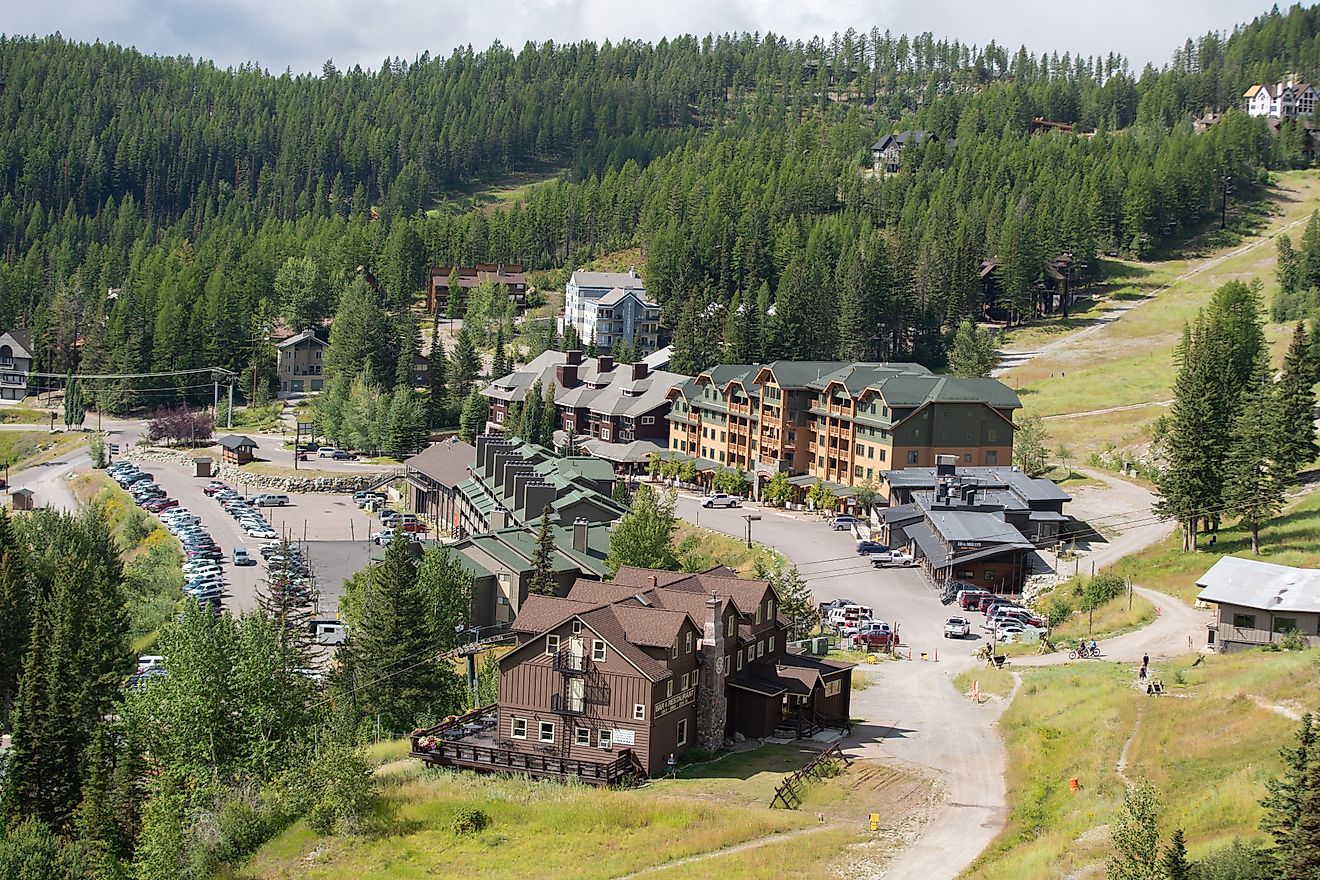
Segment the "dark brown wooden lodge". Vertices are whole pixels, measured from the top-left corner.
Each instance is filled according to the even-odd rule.
[[[787,648],[787,622],[778,612],[778,597],[767,581],[741,579],[724,567],[697,574],[622,567],[612,582],[576,580],[566,597],[529,596],[513,623],[517,646],[500,660],[499,703],[412,736],[412,755],[435,765],[572,778],[602,784],[664,773],[670,759],[690,748],[719,749],[732,737],[811,736],[826,728],[848,728],[852,665],[797,654]]]

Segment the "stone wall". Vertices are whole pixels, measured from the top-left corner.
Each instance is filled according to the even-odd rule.
[[[249,494],[264,492],[289,493],[352,493],[364,490],[384,474],[374,472],[367,474],[308,478],[263,474],[240,470],[236,465],[214,457],[213,477],[234,487],[245,486]],[[120,458],[133,460],[141,465],[153,461],[167,462],[179,465],[191,472],[194,458],[201,457],[196,451],[169,450],[151,447],[130,447]]]

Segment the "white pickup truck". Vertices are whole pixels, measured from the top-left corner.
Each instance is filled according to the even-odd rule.
[[[904,567],[912,565],[914,561],[912,554],[899,550],[889,550],[891,551],[868,554],[872,565],[877,568],[896,567]]]
[[[738,496],[725,493],[713,493],[702,500],[702,506],[706,508],[724,507],[733,508],[737,508],[740,504],[742,499]]]

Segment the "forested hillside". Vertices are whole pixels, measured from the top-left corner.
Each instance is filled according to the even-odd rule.
[[[294,77],[51,38],[0,38],[0,325],[33,327],[40,365],[48,372],[175,370],[218,365],[246,374],[241,386],[260,395],[273,377],[269,329],[277,317],[300,323],[328,316],[359,265],[381,280],[381,308],[396,319],[423,284],[428,265],[517,260],[535,268],[568,268],[609,250],[640,246],[666,322],[681,340],[679,364],[694,369],[721,357],[912,357],[938,365],[948,327],[979,310],[979,262],[997,256],[1010,302],[1028,299],[1044,259],[1064,249],[1086,257],[1103,248],[1141,255],[1207,219],[1225,173],[1247,188],[1266,168],[1296,163],[1296,137],[1271,136],[1262,122],[1229,112],[1208,134],[1192,135],[1191,117],[1234,107],[1247,83],[1320,71],[1317,11],[1267,15],[1229,35],[1209,35],[1175,52],[1170,66],[1133,73],[1121,57],[1086,58],[870,32],[802,43],[744,34],[659,41],[460,49],[448,56]],[[563,168],[559,181],[506,208],[455,215],[425,211],[454,186],[534,165]],[[915,151],[897,176],[862,173],[877,135],[916,126],[957,141]],[[205,390],[180,383],[153,389],[106,388],[95,402],[116,411]],[[1073,123],[1095,136],[1026,135],[1035,116]],[[410,329],[391,319],[377,341],[387,363]]]

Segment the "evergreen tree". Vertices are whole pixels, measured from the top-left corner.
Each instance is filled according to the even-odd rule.
[[[449,383],[449,390],[454,408],[459,408],[468,396],[480,375],[480,362],[473,341],[465,326],[458,334],[455,347],[450,360]]]
[[[510,371],[510,366],[506,358],[503,327],[499,327],[496,332],[492,364],[490,372],[492,379],[506,376]]]
[[[1310,782],[1311,767],[1317,762],[1317,737],[1320,733],[1311,714],[1307,713],[1302,716],[1299,729],[1295,732],[1296,746],[1282,747],[1279,752],[1284,768],[1282,775],[1266,780],[1267,796],[1260,801],[1265,813],[1261,827],[1271,835],[1280,854],[1280,861],[1287,866],[1295,861],[1294,849],[1297,842]]]
[[[443,343],[439,338],[437,332],[433,330],[429,361],[429,372],[427,410],[428,424],[432,431],[450,425],[449,395],[446,383],[447,359]]]
[[[1166,847],[1161,862],[1163,873],[1161,880],[1191,880],[1193,873],[1193,868],[1187,857],[1183,830],[1179,828],[1173,832],[1169,843]]]
[[[14,706],[18,693],[20,672],[27,654],[33,624],[35,597],[27,575],[24,547],[8,511],[0,509],[0,621],[4,622],[0,629],[0,729],[8,730],[12,725]]]
[[[609,554],[605,563],[611,574],[624,566],[678,570],[678,565],[673,546],[673,537],[677,524],[672,493],[662,497],[649,485],[643,484],[638,487],[631,509],[611,529]]]
[[[522,411],[518,436],[529,443],[540,445],[543,439],[541,435],[542,417],[544,409],[543,389],[539,379],[532,384],[526,395]]]
[[[358,276],[343,289],[331,327],[330,344],[326,352],[324,370],[327,378],[342,375],[356,376],[364,372],[373,383],[382,385],[394,378],[397,357],[388,319],[380,307],[374,293],[362,277]]]
[[[475,443],[476,436],[483,432],[488,413],[488,405],[485,398],[478,392],[474,390],[467,397],[462,406],[459,430],[461,439],[470,444]]]
[[[399,347],[396,361],[393,386],[397,388],[414,388],[413,377],[416,359],[420,352],[420,341],[418,337],[418,329],[410,314],[406,314],[399,319],[397,335],[399,342]]]
[[[1229,448],[1225,461],[1223,500],[1229,512],[1237,515],[1240,521],[1250,532],[1253,553],[1259,555],[1259,529],[1281,509],[1284,500],[1285,478],[1281,466],[1273,456],[1278,447],[1276,428],[1278,421],[1275,389],[1262,358],[1254,381],[1244,391],[1240,399],[1240,409],[1233,422]]]
[[[555,448],[554,436],[557,412],[555,404],[555,386],[552,381],[545,389],[545,396],[540,415],[539,425],[537,426],[538,438],[536,442],[552,452]]]
[[[273,285],[281,318],[289,330],[296,333],[315,327],[326,317],[328,306],[326,294],[327,286],[321,276],[318,264],[309,257],[289,257],[275,274]]]
[[[800,574],[796,566],[792,566],[783,572],[771,577],[770,581],[778,597],[779,609],[789,622],[789,639],[803,639],[809,636],[818,623],[819,617],[811,591]]]
[[[565,439],[561,453],[562,457],[571,457],[579,454],[578,447],[578,438],[573,423],[570,422],[565,431]]]
[[[157,779],[144,807],[142,830],[135,850],[133,872],[134,880],[173,880],[186,875],[187,849],[187,833],[186,798],[176,782],[167,774]]]
[[[1182,526],[1183,550],[1195,550],[1199,520],[1207,510],[1217,509],[1222,495],[1221,449],[1215,446],[1221,442],[1220,414],[1216,403],[1224,378],[1209,350],[1205,320],[1202,315],[1194,326],[1184,327],[1183,338],[1175,352],[1175,362],[1178,368],[1173,388],[1174,400],[1162,422],[1158,443],[1164,463],[1155,478],[1161,497],[1155,508],[1156,513],[1176,521]]]
[[[65,386],[65,393],[63,403],[63,420],[66,430],[81,426],[85,420],[85,408],[83,403],[81,381],[66,377]]]
[[[1301,793],[1300,813],[1286,856],[1283,862],[1285,880],[1310,880],[1320,875],[1320,759],[1312,755],[1307,771],[1305,788]]]
[[[456,708],[455,672],[450,664],[435,659],[440,638],[433,628],[427,599],[418,585],[418,563],[408,536],[400,531],[388,546],[383,561],[373,568],[360,622],[349,635],[345,680],[358,713],[390,733],[406,733],[424,719],[442,716]]]
[[[1278,384],[1278,425],[1276,457],[1281,478],[1288,479],[1313,462],[1320,450],[1317,445],[1314,412],[1316,398],[1313,388],[1316,376],[1316,369],[1310,358],[1310,344],[1305,326],[1300,320],[1296,325],[1284,361]]]
[[[555,546],[549,507],[545,507],[536,534],[536,546],[532,560],[533,571],[528,587],[530,593],[549,596],[556,595],[558,591],[558,583],[554,572]]]
[[[964,319],[957,327],[948,355],[949,371],[954,376],[969,378],[988,378],[998,362],[997,340],[990,330],[978,327],[971,319]]]

